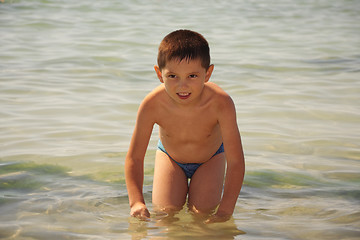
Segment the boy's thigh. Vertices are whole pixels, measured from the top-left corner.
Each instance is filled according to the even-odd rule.
[[[154,173],[153,186],[152,198],[153,206],[158,209],[180,210],[185,203],[188,190],[188,183],[185,175],[181,168],[163,152],[158,150],[156,153]]]
[[[202,213],[209,213],[215,209],[220,202],[222,193],[224,179],[225,169],[225,153],[220,153],[215,156],[205,163],[200,166],[192,177],[190,185],[189,190],[188,202],[190,210],[198,211]]]

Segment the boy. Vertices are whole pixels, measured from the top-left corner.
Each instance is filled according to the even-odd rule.
[[[162,84],[146,96],[139,108],[135,128],[125,162],[125,174],[131,212],[132,216],[145,220],[149,218],[150,214],[145,204],[142,190],[143,184],[144,158],[154,124],[158,124],[160,136],[155,159],[152,199],[154,208],[167,212],[174,212],[182,209],[188,194],[188,204],[189,210],[202,215],[209,215],[217,209],[216,213],[207,219],[208,223],[228,220],[232,215],[243,181],[245,166],[240,134],[237,126],[235,106],[230,96],[214,83],[208,82],[214,68],[210,63],[210,56],[208,43],[204,37],[198,33],[188,30],[177,30],[167,35],[162,41],[159,47],[158,58],[158,65],[154,67],[157,76]],[[223,196],[222,194],[225,171],[227,165]],[[188,178],[192,179],[188,186]]]

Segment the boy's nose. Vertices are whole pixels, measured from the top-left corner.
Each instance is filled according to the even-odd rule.
[[[179,83],[179,87],[182,88],[187,88],[188,84],[186,79],[180,79]]]

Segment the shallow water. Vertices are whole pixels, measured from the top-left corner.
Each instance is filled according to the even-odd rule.
[[[123,1],[107,0],[103,1],[5,0],[0,6],[0,146],[0,238],[19,239],[277,239],[358,239],[360,235],[360,176],[360,96],[360,31],[358,26],[360,2],[355,0],[337,1],[333,0],[229,1]],[[237,108],[238,122],[242,135],[246,161],[245,181],[232,220],[226,223],[206,225],[184,210],[172,218],[153,214],[151,222],[140,222],[130,217],[124,178],[124,160],[134,124],[137,108],[143,97],[159,84],[153,71],[158,44],[166,34],[178,28],[188,28],[201,32],[208,39],[215,68],[212,79],[232,95]],[[145,161],[145,197],[151,210],[151,189],[157,133],[155,129]]]

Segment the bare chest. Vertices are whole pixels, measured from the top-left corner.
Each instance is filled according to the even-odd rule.
[[[164,137],[170,139],[175,139],[181,142],[190,142],[203,141],[213,137],[219,129],[218,125],[218,121],[215,113],[208,109],[202,109],[204,110],[190,111],[174,111],[168,110],[161,119],[158,123],[161,129],[160,134]]]

